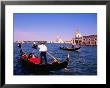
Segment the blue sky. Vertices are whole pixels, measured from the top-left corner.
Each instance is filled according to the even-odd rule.
[[[74,37],[74,33],[78,30],[80,31],[82,35],[86,35],[97,34],[97,14],[95,13],[15,13],[13,17],[14,21],[14,41],[21,40],[33,40],[37,41],[42,40],[51,41],[57,40],[55,39],[59,36],[64,40],[70,40]]]

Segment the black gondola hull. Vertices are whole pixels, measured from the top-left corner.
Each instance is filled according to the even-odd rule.
[[[60,49],[70,51],[75,51],[80,49],[80,47],[78,48],[66,48],[60,47]]]
[[[35,64],[30,62],[26,60],[21,59],[21,61],[22,65],[25,69],[30,70],[34,72],[43,71],[54,71],[62,69],[67,67],[68,63],[68,61],[65,61],[58,64]]]

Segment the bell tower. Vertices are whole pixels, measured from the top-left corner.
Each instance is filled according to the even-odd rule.
[[[79,30],[79,27],[75,33],[74,44],[81,44],[82,40],[82,36]]]

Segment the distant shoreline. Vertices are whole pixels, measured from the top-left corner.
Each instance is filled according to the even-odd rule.
[[[28,43],[32,44],[34,42],[38,43],[39,45],[39,42],[42,42],[40,41],[36,41],[38,42],[34,41],[26,41],[23,43]],[[52,44],[72,44],[70,43],[56,43],[52,42],[54,43],[47,42],[45,43]],[[80,45],[83,46],[98,46],[96,45]],[[15,42],[13,43],[17,43],[19,42]]]

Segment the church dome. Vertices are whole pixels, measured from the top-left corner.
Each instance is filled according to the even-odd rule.
[[[76,32],[75,35],[75,37],[80,38],[78,37],[82,37],[80,32]]]

